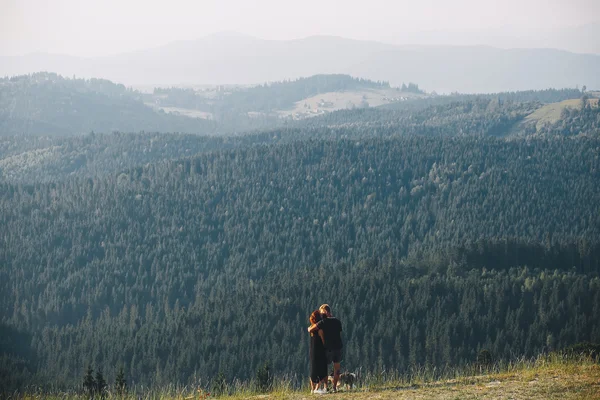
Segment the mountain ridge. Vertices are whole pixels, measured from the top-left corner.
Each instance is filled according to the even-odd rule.
[[[423,88],[440,92],[460,91],[466,93],[581,86],[600,87],[600,79],[595,72],[600,66],[600,55],[572,53],[564,50],[546,49],[503,49],[491,46],[399,45],[322,35],[283,41],[261,39],[246,35],[226,33],[193,40],[172,42],[163,46],[110,56],[89,58],[40,53],[21,56],[0,57],[0,76],[9,76],[42,71],[53,71],[66,76],[101,77],[128,85],[141,84],[253,84],[291,79],[318,74],[342,73],[374,80],[386,80],[395,85],[410,81],[419,83]]]

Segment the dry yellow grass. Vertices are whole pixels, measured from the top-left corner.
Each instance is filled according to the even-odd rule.
[[[267,400],[284,399],[298,400],[305,399],[312,399],[321,397],[339,400],[370,400],[401,399],[420,400],[431,399],[448,400],[489,399],[493,400],[508,399],[521,399],[600,400],[600,364],[582,363],[552,364],[508,372],[487,375],[469,376],[456,379],[432,382],[419,385],[394,385],[390,383],[378,387],[374,386],[366,387],[350,391],[340,390],[337,394],[313,395],[308,392],[287,392],[283,391],[265,395],[248,396],[244,398],[263,399]],[[232,398],[242,398],[238,395]]]
[[[427,381],[426,375],[407,383],[390,381],[366,383],[355,389],[347,391],[342,389],[336,394],[312,395],[307,389],[300,391],[283,387],[277,388],[272,392],[265,394],[257,394],[248,389],[239,388],[233,395],[215,397],[195,388],[168,389],[143,393],[132,393],[123,397],[109,393],[106,399],[171,400],[207,400],[215,398],[226,400],[251,399],[260,400],[277,400],[281,399],[306,400],[322,398],[340,400],[375,400],[398,399],[423,400],[427,399],[450,400],[488,399],[493,400],[523,399],[540,400],[600,400],[600,364],[588,359],[581,361],[566,360],[560,357],[542,357],[532,362],[522,362],[506,365],[500,369],[504,372],[479,375],[466,375],[453,379]],[[80,394],[66,393],[49,394],[36,393],[29,395],[16,395],[8,398],[33,400],[44,399],[83,399],[88,398]]]

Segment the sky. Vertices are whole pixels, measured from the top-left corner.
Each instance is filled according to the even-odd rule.
[[[467,36],[484,38],[505,35],[524,37],[545,34],[600,21],[600,0],[326,0],[110,0],[0,0],[0,55],[22,55],[34,52],[45,52],[88,57],[109,55],[159,46],[178,40],[192,40],[223,31],[233,31],[265,39],[282,40],[301,38],[314,35],[335,35],[349,38],[401,43],[424,40],[425,35],[433,42],[448,33],[446,41],[456,40],[457,44]]]

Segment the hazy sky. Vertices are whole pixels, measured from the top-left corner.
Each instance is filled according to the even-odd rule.
[[[235,31],[267,39],[290,39],[323,34],[354,38],[402,42],[402,38],[413,32],[437,30],[457,32],[463,31],[510,32],[520,35],[532,34],[600,21],[600,0],[317,0],[162,0],[0,0],[0,55],[19,55],[39,51],[84,56],[106,55],[161,45],[176,40],[196,39],[219,31]]]

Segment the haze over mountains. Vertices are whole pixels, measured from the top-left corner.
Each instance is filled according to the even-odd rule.
[[[600,33],[600,21],[576,26],[569,26],[543,31],[539,31],[510,25],[482,30],[462,29],[451,31],[444,29],[430,30],[415,32],[407,32],[406,34],[382,39],[382,41],[401,45],[413,44],[426,45],[459,45],[463,46],[484,45],[506,49],[515,48],[547,48],[558,49],[576,53],[600,54],[600,42],[596,39]]]
[[[50,71],[69,76],[87,77],[100,77],[128,85],[220,84],[253,84],[290,79],[322,73],[344,73],[369,79],[389,81],[393,86],[405,82],[416,82],[426,90],[446,93],[456,91],[467,93],[570,87],[585,85],[589,88],[600,87],[600,77],[597,73],[600,63],[600,55],[571,53],[563,50],[545,49],[502,49],[484,46],[398,46],[379,42],[354,40],[331,36],[313,36],[302,39],[282,41],[260,39],[240,34],[228,32],[208,36],[197,40],[173,42],[164,46],[106,57],[88,58],[40,53],[11,57],[0,57],[0,75],[6,76],[43,71]]]

